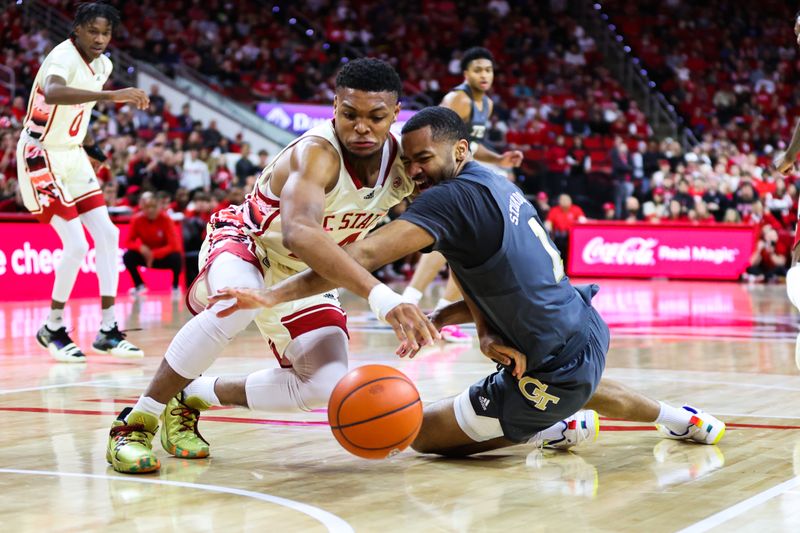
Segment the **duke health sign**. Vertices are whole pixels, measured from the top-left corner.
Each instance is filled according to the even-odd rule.
[[[333,110],[332,105],[294,104],[275,102],[273,103],[261,103],[257,105],[257,113],[271,123],[283,129],[299,135],[324,121],[329,120],[333,117]],[[415,111],[401,110],[397,121],[392,127],[392,131],[398,133],[406,121],[413,115]]]

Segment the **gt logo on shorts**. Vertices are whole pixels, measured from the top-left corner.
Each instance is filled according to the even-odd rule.
[[[534,403],[536,408],[543,411],[547,408],[549,402],[556,404],[559,402],[560,398],[546,392],[548,386],[536,379],[531,377],[524,377],[519,382],[519,387],[521,392],[525,398]],[[528,386],[533,384],[533,390],[529,393]]]

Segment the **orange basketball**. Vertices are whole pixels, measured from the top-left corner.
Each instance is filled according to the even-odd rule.
[[[335,438],[346,450],[359,457],[370,459],[381,459],[403,450],[413,442],[421,427],[423,416],[423,410],[418,391],[412,382],[400,371],[386,365],[366,365],[352,370],[338,382],[330,398],[328,406],[328,419]]]

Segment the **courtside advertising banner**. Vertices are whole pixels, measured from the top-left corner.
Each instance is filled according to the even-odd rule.
[[[333,119],[333,109],[331,105],[298,104],[292,104],[277,102],[259,103],[257,107],[257,113],[271,123],[283,129],[299,135],[322,122]],[[404,124],[415,112],[407,110],[400,110],[397,122],[392,125],[392,132],[398,135]]]
[[[54,278],[54,269],[60,260],[62,249],[60,240],[52,227],[48,224],[17,222],[1,222],[0,227],[0,292],[3,301],[42,300],[50,299]],[[95,264],[95,247],[87,231],[86,234],[91,247],[82,263],[71,297],[99,297],[99,288]],[[150,292],[169,292],[171,288],[171,272],[167,270],[149,270],[141,267],[142,276]],[[127,297],[127,291],[132,285],[130,277],[124,267],[122,259],[125,249],[119,248],[117,265],[119,273],[118,295]],[[120,231],[119,243],[126,243],[129,224],[116,224]]]
[[[632,277],[643,278],[662,277],[680,279],[702,279],[737,280],[749,265],[755,242],[755,229],[748,225],[709,225],[636,223],[632,224],[621,222],[589,222],[574,226],[570,235],[570,246],[568,271],[571,276]]]

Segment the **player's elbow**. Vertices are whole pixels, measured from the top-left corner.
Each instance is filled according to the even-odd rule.
[[[307,246],[309,242],[310,233],[305,225],[301,224],[287,224],[282,229],[282,243],[285,248],[297,254],[298,252],[303,250],[304,246]]]
[[[62,103],[59,98],[61,86],[51,83],[47,83],[43,89],[43,93],[44,99],[46,104],[51,105],[58,105]]]
[[[44,95],[44,99],[46,104],[51,105],[58,105],[58,103],[57,99],[54,94],[55,91],[48,89],[43,90]]]

